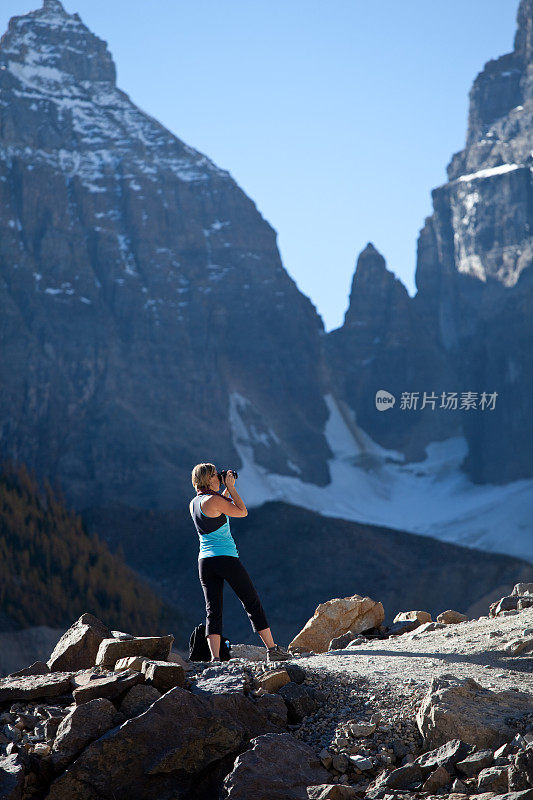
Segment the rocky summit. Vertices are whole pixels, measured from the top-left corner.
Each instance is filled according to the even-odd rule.
[[[0,299],[2,324],[1,455],[26,462],[42,476],[59,482],[69,502],[79,509],[121,506],[163,511],[175,509],[190,487],[190,466],[211,457],[240,469],[246,461],[258,503],[288,497],[294,480],[306,483],[309,491],[332,484],[339,502],[344,492],[330,466],[336,446],[364,473],[392,460],[421,461],[429,444],[458,436],[466,450],[456,466],[477,483],[503,483],[531,476],[531,372],[526,361],[531,348],[531,137],[532,93],[531,0],[520,0],[514,51],[487,63],[473,84],[465,148],[451,159],[448,183],[433,190],[433,211],[419,234],[415,298],[387,268],[376,244],[370,242],[359,256],[344,325],[326,334],[316,309],[282,267],[274,230],[229,174],[142,111],[117,87],[115,66],[106,44],[56,0],[45,0],[41,9],[13,18],[0,42]],[[375,395],[380,388],[392,391],[398,402],[384,415],[375,410]],[[472,411],[486,393],[496,397],[493,409]],[[419,393],[417,408],[401,407],[402,393]],[[442,394],[455,393],[458,407],[440,408]],[[421,408],[425,391],[433,399]],[[358,458],[348,445],[353,436]],[[380,447],[396,450],[384,457]]]
[[[289,647],[291,659],[270,665],[265,648],[235,643],[226,661],[213,663],[194,660],[173,648],[173,636],[138,636],[109,629],[104,622],[86,612],[58,639],[48,661],[36,662],[0,680],[0,795],[3,800],[232,800],[418,800],[447,797],[457,800],[529,800],[533,795],[533,584],[521,583],[508,597],[518,598],[515,608],[505,608],[504,597],[479,618],[469,619],[448,607],[435,622],[427,611],[405,609],[391,628],[380,623],[379,600],[367,597],[334,598],[321,605]],[[324,646],[324,633],[328,629],[341,634]],[[372,619],[368,609],[378,609]]]

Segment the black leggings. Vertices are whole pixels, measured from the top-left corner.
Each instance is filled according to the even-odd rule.
[[[246,610],[255,633],[269,627],[260,599],[244,566],[238,557],[232,556],[220,555],[202,558],[198,560],[198,569],[206,604],[206,635],[215,634],[222,634],[222,615],[224,579],[226,579]]]

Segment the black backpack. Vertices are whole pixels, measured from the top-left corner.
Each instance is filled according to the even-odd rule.
[[[211,654],[206,635],[205,623],[200,623],[193,631],[190,637],[189,648],[189,660],[194,661],[211,661]],[[230,653],[231,643],[222,636],[221,640],[219,657],[221,661],[226,661],[230,659]]]

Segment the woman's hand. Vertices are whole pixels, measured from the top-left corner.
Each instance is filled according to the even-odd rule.
[[[229,470],[226,474],[225,485],[227,489],[228,489],[232,488],[235,484],[235,479],[233,473]]]

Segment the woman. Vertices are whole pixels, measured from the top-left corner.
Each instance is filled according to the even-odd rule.
[[[245,505],[235,488],[235,479],[231,470],[226,473],[224,493],[219,494],[220,482],[215,465],[208,463],[196,464],[192,472],[192,483],[197,493],[190,503],[190,512],[200,540],[198,563],[199,576],[206,602],[206,634],[213,661],[219,662],[222,627],[222,611],[224,579],[228,582],[241,601],[247,613],[254,631],[258,633],[267,648],[267,662],[291,659],[290,654],[274,642],[260,599],[244,566],[240,560],[236,545],[231,534],[228,517],[245,517],[248,513]]]

